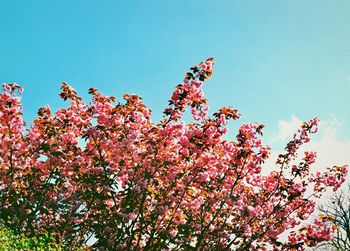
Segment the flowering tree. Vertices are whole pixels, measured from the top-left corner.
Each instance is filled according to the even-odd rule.
[[[0,217],[7,221],[8,226],[18,231],[25,231],[29,236],[50,232],[64,245],[71,248],[85,243],[93,235],[95,240],[93,248],[122,249],[206,250],[221,249],[248,250],[266,250],[267,246],[279,250],[297,250],[329,240],[332,235],[332,227],[319,220],[307,225],[301,225],[315,209],[314,198],[320,197],[328,186],[335,190],[341,185],[347,172],[346,166],[334,166],[324,173],[310,173],[310,166],[315,160],[315,152],[306,152],[300,164],[294,164],[298,148],[309,141],[309,134],[317,131],[318,118],[304,123],[286,147],[286,152],[278,157],[276,170],[265,176],[261,173],[262,165],[269,155],[270,148],[263,145],[261,138],[263,125],[245,124],[241,126],[234,141],[223,140],[223,136],[227,131],[226,124],[228,120],[237,120],[241,115],[232,107],[223,107],[211,116],[207,115],[208,110],[201,86],[212,74],[213,62],[211,58],[194,67],[187,73],[183,82],[177,86],[164,112],[165,118],[156,125],[150,119],[151,112],[137,95],[125,95],[123,104],[91,87],[92,102],[86,104],[68,84],[62,83],[60,97],[71,102],[69,106],[52,113],[49,107],[40,108],[37,117],[28,130],[22,119],[22,108],[20,100],[21,87],[15,84],[4,84],[0,99]],[[187,108],[190,108],[195,122],[186,124],[181,118]],[[278,236],[292,229],[287,239],[283,241]]]

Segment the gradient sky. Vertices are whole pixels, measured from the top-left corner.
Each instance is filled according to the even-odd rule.
[[[0,82],[17,82],[25,88],[23,99],[25,119],[28,123],[32,121],[39,107],[49,104],[54,110],[63,104],[58,96],[60,83],[64,81],[73,86],[84,98],[88,98],[87,89],[93,85],[105,94],[115,96],[120,100],[122,93],[136,93],[143,97],[145,102],[153,111],[153,120],[159,120],[163,109],[175,85],[179,84],[189,67],[209,57],[215,57],[214,77],[205,84],[204,89],[212,113],[222,106],[229,105],[236,107],[243,114],[241,122],[258,122],[267,125],[265,132],[268,139],[276,138],[279,120],[289,120],[293,115],[302,120],[317,116],[325,120],[332,116],[342,123],[337,135],[343,140],[350,140],[350,0],[269,1],[197,0],[186,1],[176,0],[103,1],[23,0],[0,0]]]

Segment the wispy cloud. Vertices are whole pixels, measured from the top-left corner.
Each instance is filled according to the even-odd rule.
[[[277,142],[280,141],[284,141],[291,138],[301,125],[302,123],[303,122],[294,115],[292,115],[290,121],[284,120],[280,120],[278,123],[279,127],[279,131],[278,135],[273,138],[270,143],[272,144]]]
[[[345,78],[346,83],[349,85],[350,85],[350,75],[347,75]]]

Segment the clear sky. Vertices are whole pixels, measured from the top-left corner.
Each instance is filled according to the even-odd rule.
[[[23,99],[25,119],[29,124],[40,107],[47,104],[56,110],[62,103],[58,96],[60,83],[64,81],[72,85],[86,99],[88,87],[95,86],[105,94],[115,96],[120,100],[122,93],[136,93],[143,97],[145,102],[153,111],[154,120],[161,119],[161,113],[175,85],[179,83],[189,67],[209,57],[214,57],[216,61],[213,78],[205,84],[204,89],[212,112],[224,105],[234,106],[243,114],[241,122],[257,122],[266,124],[267,139],[282,139],[278,134],[283,127],[283,121],[288,124],[293,122],[293,117],[303,120],[316,116],[337,125],[337,138],[343,141],[350,141],[350,0],[329,1],[315,0],[272,1],[196,0],[187,1],[177,0],[113,0],[75,1],[51,0],[0,0],[0,82],[17,82],[25,88]]]

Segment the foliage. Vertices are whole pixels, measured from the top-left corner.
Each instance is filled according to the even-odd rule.
[[[313,224],[301,225],[315,209],[314,197],[320,197],[328,186],[335,190],[343,183],[347,170],[346,166],[335,166],[322,173],[310,173],[310,166],[315,160],[315,152],[306,152],[300,164],[294,164],[299,147],[310,140],[309,134],[317,132],[318,118],[305,122],[287,145],[285,154],[279,155],[276,165],[267,176],[262,173],[262,165],[269,156],[270,148],[261,142],[263,125],[253,124],[242,124],[234,141],[222,139],[227,132],[227,120],[237,120],[241,115],[232,107],[223,107],[210,117],[201,86],[212,74],[213,62],[211,58],[194,67],[187,73],[183,82],[177,86],[164,112],[165,118],[157,124],[150,121],[151,112],[137,95],[125,95],[123,104],[91,87],[92,102],[86,104],[68,84],[62,83],[60,96],[71,104],[53,113],[48,106],[39,109],[38,116],[27,131],[22,118],[22,108],[19,95],[23,89],[15,84],[4,84],[0,103],[0,217],[10,223],[11,228],[24,230],[28,236],[40,235],[45,232],[55,233],[55,238],[66,247],[75,247],[85,243],[93,236],[96,240],[92,248],[107,248],[113,250],[146,249],[159,250],[163,249],[184,250],[190,249],[213,250],[265,250],[269,247],[279,250],[302,249],[330,239],[332,235],[332,228],[317,220]],[[180,119],[189,106],[195,122],[186,123]],[[294,228],[286,241],[279,239],[280,235]]]
[[[47,234],[39,237],[26,238],[23,234],[16,234],[12,231],[3,226],[3,224],[0,224],[0,250],[21,250],[39,251],[62,250],[59,245],[55,244],[55,243]]]

